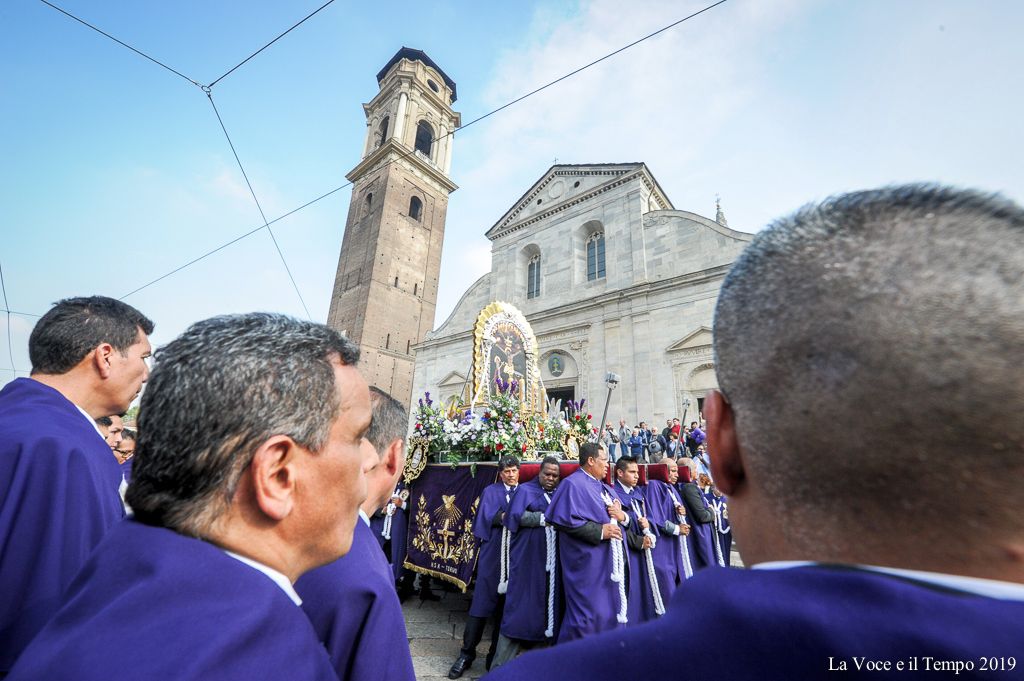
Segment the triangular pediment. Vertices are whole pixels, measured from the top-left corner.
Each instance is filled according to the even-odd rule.
[[[666,351],[670,353],[676,351],[697,348],[702,348],[710,346],[713,338],[711,328],[706,326],[701,326],[669,346]]]
[[[457,371],[452,371],[443,378],[437,385],[445,387],[464,385],[466,381],[466,377]]]
[[[640,174],[645,184],[651,187],[660,209],[671,209],[671,204],[643,163],[606,164],[554,165],[487,231],[486,236],[493,240],[510,228],[541,215],[562,209],[568,205],[581,202],[600,193],[609,186],[624,180],[624,176]]]

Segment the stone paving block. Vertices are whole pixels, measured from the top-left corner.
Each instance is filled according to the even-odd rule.
[[[453,639],[453,625],[445,621],[434,621],[432,622],[408,622],[406,626],[408,635],[410,639]]]

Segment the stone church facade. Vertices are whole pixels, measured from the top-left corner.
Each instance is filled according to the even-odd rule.
[[[665,419],[683,415],[689,400],[687,419],[695,416],[706,390],[716,387],[710,330],[715,303],[724,275],[752,236],[729,228],[719,209],[715,221],[688,211],[676,210],[644,163],[553,165],[486,234],[492,243],[491,270],[467,290],[447,320],[412,347],[415,354],[413,399],[428,391],[443,398],[460,393],[469,374],[472,351],[472,328],[479,310],[492,301],[511,302],[526,315],[538,339],[541,375],[550,396],[587,401],[596,423],[608,392],[604,381],[607,371],[621,375],[621,383],[612,393],[608,419],[616,423],[622,417],[632,424],[642,419],[662,427]]]

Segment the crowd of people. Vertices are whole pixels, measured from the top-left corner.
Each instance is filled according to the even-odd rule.
[[[729,679],[816,679],[832,671],[899,677],[940,673],[1021,678],[1016,656],[1024,636],[1024,526],[1020,480],[1024,470],[1024,382],[1018,359],[1024,343],[1024,210],[1000,197],[933,186],[912,185],[841,195],[780,220],[757,235],[728,273],[717,299],[713,331],[718,389],[702,405],[703,420],[658,434],[640,427],[582,446],[578,470],[562,478],[561,462],[545,460],[534,478],[519,485],[519,462],[502,460],[500,480],[482,493],[472,529],[480,544],[476,584],[462,651],[448,675],[458,677],[470,666],[488,618],[500,623],[490,653],[493,679],[676,678],[707,673]],[[396,586],[406,575],[379,547],[401,551],[406,408],[367,384],[356,367],[360,349],[327,326],[266,312],[223,316],[197,322],[159,351],[150,373],[152,320],[122,301],[98,296],[61,300],[36,323],[29,340],[32,374],[0,389],[0,672],[11,680],[225,679],[414,679]],[[971,443],[970,475],[947,465],[950,439]],[[727,569],[726,521],[730,522],[748,569]],[[144,385],[134,438],[118,422]],[[637,464],[658,458],[644,485]]]

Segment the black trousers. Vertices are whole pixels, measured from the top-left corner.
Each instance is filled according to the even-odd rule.
[[[482,639],[484,630],[488,621],[492,622],[491,642],[488,655],[492,659],[496,651],[500,630],[500,625],[503,615],[505,600],[505,595],[499,595],[495,610],[489,618],[470,616],[466,624],[463,637],[463,644],[460,654],[471,660],[476,659],[476,649]]]

